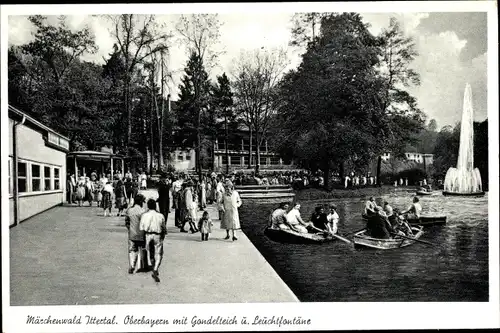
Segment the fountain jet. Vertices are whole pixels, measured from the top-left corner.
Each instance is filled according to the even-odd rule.
[[[478,168],[474,168],[473,133],[473,112],[471,86],[467,83],[465,89],[461,127],[458,160],[456,168],[449,168],[446,175],[444,185],[444,195],[483,195],[481,176]]]

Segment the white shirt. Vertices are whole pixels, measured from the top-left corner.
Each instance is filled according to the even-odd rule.
[[[300,212],[298,209],[294,208],[286,215],[286,217],[288,222],[292,225],[300,224],[299,220],[300,216]]]
[[[328,227],[333,233],[337,233],[339,218],[339,216],[337,212],[336,211],[327,215]]]
[[[368,215],[368,211],[369,209],[373,211],[374,211],[376,204],[370,200],[366,202],[364,212],[365,215]]]
[[[164,218],[163,214],[159,213],[154,210],[150,210],[141,216],[140,225],[140,230],[147,232],[157,233],[161,234],[166,232],[165,218]]]

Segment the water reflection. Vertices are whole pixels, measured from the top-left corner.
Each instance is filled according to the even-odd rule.
[[[448,215],[448,225],[425,228],[424,240],[437,244],[434,248],[421,243],[400,249],[387,251],[367,249],[354,249],[341,241],[318,245],[280,244],[267,239],[262,232],[265,226],[267,214],[274,207],[270,205],[249,206],[244,204],[240,210],[243,230],[277,272],[302,301],[320,301],[324,302],[341,301],[488,301],[488,227],[487,196],[480,198],[448,197],[439,195],[420,198],[425,213],[444,214]],[[365,224],[360,215],[365,199],[351,198],[324,201],[302,202],[302,216],[307,220],[317,204],[336,203],[341,220],[339,226],[340,233],[348,234],[363,228]],[[385,199],[394,207],[404,209],[411,203],[412,193],[387,193],[377,200],[380,204]]]

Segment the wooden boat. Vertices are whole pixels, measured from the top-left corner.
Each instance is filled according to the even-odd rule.
[[[267,227],[264,232],[271,240],[278,242],[284,243],[305,244],[313,244],[330,242],[336,239],[330,235],[326,235],[323,233],[302,233],[291,230],[276,229],[269,227]]]
[[[424,226],[437,225],[441,225],[446,224],[447,220],[447,216],[445,215],[425,215],[420,217],[420,219],[408,219],[407,222],[411,225],[419,225]],[[366,215],[362,214],[362,218],[368,221],[368,217]]]
[[[353,240],[356,247],[367,247],[384,250],[390,249],[394,249],[411,245],[416,242],[413,240],[396,236],[390,239],[381,239],[373,238],[367,235],[367,228],[354,234]],[[424,232],[422,226],[417,227],[412,227],[412,231],[414,232],[414,238],[419,239]]]
[[[416,193],[418,195],[432,195],[435,193],[431,191],[429,191],[417,190]]]
[[[476,197],[481,197],[485,195],[485,193],[484,191],[480,192],[466,193],[450,192],[444,191],[441,193],[445,196],[459,196]]]

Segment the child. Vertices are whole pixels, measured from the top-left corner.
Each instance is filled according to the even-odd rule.
[[[198,225],[198,229],[199,229],[201,233],[201,237],[202,241],[208,241],[209,234],[211,233],[211,227],[213,226],[213,222],[212,221],[209,217],[208,211],[204,211],[201,219],[199,220]]]

